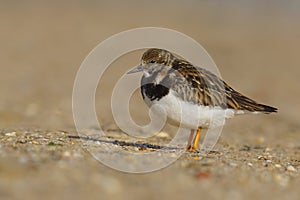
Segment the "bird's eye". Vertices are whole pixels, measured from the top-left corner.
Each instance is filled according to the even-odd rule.
[[[155,61],[153,60],[151,60],[150,63],[155,63]]]

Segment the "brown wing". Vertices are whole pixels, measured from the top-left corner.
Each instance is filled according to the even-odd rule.
[[[277,109],[266,105],[260,104],[253,100],[243,95],[236,91],[218,77],[206,69],[195,67],[188,62],[184,60],[175,59],[173,63],[172,68],[174,71],[173,77],[174,79],[172,89],[175,90],[182,99],[196,104],[208,106],[219,106],[222,108],[230,108],[236,110],[243,110],[253,112],[263,112],[267,113],[276,112]]]

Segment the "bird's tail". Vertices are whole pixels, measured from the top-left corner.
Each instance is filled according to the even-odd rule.
[[[278,110],[277,108],[262,104],[257,104],[258,109],[254,111],[266,113],[267,114],[275,112],[279,111]]]
[[[236,92],[232,94],[233,99],[235,100],[238,108],[236,109],[244,110],[252,112],[260,112],[268,114],[270,113],[277,112],[278,109],[277,108],[262,104],[260,104],[253,100],[237,92]]]

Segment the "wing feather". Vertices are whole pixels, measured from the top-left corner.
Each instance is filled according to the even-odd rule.
[[[181,98],[192,103],[207,106],[218,106],[222,108],[228,108],[236,110],[243,110],[253,112],[263,112],[267,113],[276,112],[277,109],[266,105],[260,104],[236,91],[232,88],[225,82],[217,76],[209,71],[205,69],[196,67],[191,64],[185,60],[175,59],[172,64],[172,69],[173,71],[169,74],[173,74],[168,77],[173,79],[171,88],[179,95],[177,96]]]

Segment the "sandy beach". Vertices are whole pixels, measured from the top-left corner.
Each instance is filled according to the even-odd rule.
[[[300,36],[299,13],[300,3],[296,1],[283,2],[239,1],[235,2],[211,1],[188,1],[184,3],[176,0],[159,2],[121,1],[65,1],[57,2],[19,1],[1,2],[0,9],[0,59],[0,92],[0,199],[145,199],[296,199],[300,199],[300,120],[299,86],[300,62],[299,56]],[[175,162],[167,167],[152,173],[136,174],[120,172],[103,165],[92,156],[78,136],[72,116],[72,90],[77,71],[85,58],[92,49],[102,41],[114,34],[137,27],[163,27],[179,31],[193,38],[204,47],[216,63],[223,79],[234,88],[244,94],[258,101],[279,108],[279,113],[267,115],[247,115],[228,120],[214,149],[200,160],[199,153],[185,153]],[[124,55],[112,63],[99,82],[96,94],[96,110],[99,121],[106,135],[97,144],[110,148],[133,152],[151,152],[159,149],[159,145],[168,143],[174,135],[171,130],[164,130],[165,134],[156,136],[150,139],[139,139],[133,142],[130,137],[122,132],[114,121],[111,110],[111,96],[114,85],[124,73],[139,63],[143,49]],[[149,122],[148,109],[142,100],[140,92],[136,90],[130,102],[130,111],[133,119],[140,125]]]

